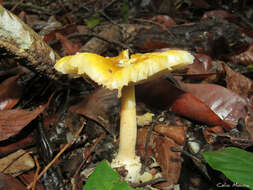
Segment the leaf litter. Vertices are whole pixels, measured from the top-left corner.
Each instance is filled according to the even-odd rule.
[[[179,44],[184,48],[195,52],[195,62],[184,71],[173,73],[177,82],[172,85],[168,77],[136,86],[137,110],[143,113],[153,113],[151,121],[139,125],[138,136],[137,153],[141,156],[149,173],[153,175],[161,173],[166,182],[162,182],[152,185],[158,189],[167,189],[179,183],[181,187],[191,185],[179,178],[187,164],[197,168],[196,163],[190,159],[199,158],[199,154],[189,156],[191,152],[187,147],[192,138],[191,133],[201,132],[194,143],[199,145],[200,151],[209,150],[232,145],[244,148],[251,146],[253,126],[252,99],[252,76],[245,77],[240,68],[248,69],[252,64],[252,44],[250,40],[250,24],[244,20],[239,25],[238,20],[243,18],[231,12],[213,8],[213,2],[202,0],[191,2],[179,2],[174,9],[175,13],[180,10],[182,14],[160,15],[153,14],[143,18],[147,25],[152,24],[157,26],[156,32],[161,31],[178,38],[173,32],[176,27],[191,22],[185,18],[195,18],[194,22],[207,22],[214,17],[218,20],[225,19],[224,23],[233,23],[235,27],[241,27],[247,36],[242,44],[241,39],[228,38],[220,27],[219,34],[201,33],[207,43],[203,43],[194,37],[193,33],[184,33],[185,37],[191,44]],[[89,154],[89,159],[79,170],[87,171],[114,151],[118,145],[119,103],[115,92],[93,86],[85,82],[86,89],[74,89],[67,85],[71,90],[68,100],[57,93],[53,98],[50,108],[35,98],[30,103],[36,104],[29,109],[22,107],[22,87],[17,83],[18,75],[2,81],[0,85],[0,103],[1,107],[0,118],[0,152],[2,156],[19,149],[25,144],[32,145],[37,142],[39,137],[34,138],[35,131],[31,131],[29,136],[21,140],[15,138],[32,124],[37,126],[37,118],[43,111],[43,117],[45,124],[45,138],[62,147],[66,141],[62,140],[62,136],[73,135],[76,130],[74,126],[80,124],[80,118],[73,116],[67,123],[65,120],[69,110],[74,114],[79,114],[83,116],[87,125],[80,136],[67,151],[52,167],[55,171],[59,171],[66,160],[71,160],[70,166],[72,162],[81,163],[80,155],[91,150],[96,140],[102,133],[106,136],[96,147],[95,154]],[[111,16],[118,13],[119,3],[114,3],[104,12],[102,3],[96,4],[100,17],[99,23],[91,29],[84,24],[93,16],[94,12],[79,14],[80,9],[72,3],[65,4],[51,3],[56,12],[53,23],[59,23],[50,28],[50,16],[43,15],[49,22],[42,21],[43,29],[34,24],[30,25],[42,34],[44,30],[50,29],[44,36],[45,40],[51,43],[60,54],[73,54],[81,49],[80,44],[86,44],[90,34],[101,39],[96,33],[101,34],[101,26],[109,26]],[[179,48],[164,40],[161,34],[159,40],[156,35],[140,42],[138,40],[132,42],[136,52],[140,49],[147,51],[163,47],[168,48]],[[81,189],[87,178],[75,174],[75,182],[70,183],[70,176],[55,172],[54,176],[64,176],[53,178],[57,181],[67,181],[66,189],[77,186]],[[34,17],[24,8],[22,2],[19,8],[17,5],[16,14],[23,10],[23,19],[32,23],[40,23],[42,17]],[[109,56],[118,52],[123,47],[116,47],[117,37],[111,46],[99,46],[110,48],[98,50]],[[15,179],[0,174],[6,187],[11,180],[15,189],[23,189],[24,185],[17,182],[14,183]],[[195,186],[201,189],[201,184],[210,185],[210,181],[198,177],[194,179],[194,175],[190,175],[189,179],[194,180]],[[148,8],[162,10],[159,3],[150,3]],[[63,171],[72,175],[78,164],[73,164],[74,168],[69,167]],[[79,31],[76,29],[82,27],[84,32],[90,31],[88,35],[81,34],[68,36]],[[132,9],[129,14],[139,15],[137,9]],[[50,189],[54,185],[44,183],[45,189]],[[28,185],[32,183],[34,171],[30,177]],[[93,2],[89,2],[83,6],[92,7]],[[174,147],[182,151],[176,152],[170,149]],[[54,156],[60,149],[53,148]],[[197,9],[201,10],[203,14],[198,15]],[[62,128],[68,128],[72,133],[67,132]],[[49,181],[51,176],[47,172],[48,178],[44,178]],[[41,161],[41,168],[47,164]],[[65,16],[58,17],[59,12]],[[144,11],[144,15],[152,14]],[[11,142],[16,139],[19,143]],[[37,153],[35,146],[32,150]],[[73,8],[74,12],[67,12]],[[210,176],[215,179],[219,176]],[[63,84],[57,84],[58,88]],[[134,23],[138,24],[137,18]],[[141,5],[143,10],[147,9]],[[79,80],[73,78],[74,82]],[[217,4],[222,5],[222,1]],[[149,31],[153,31],[150,26]],[[230,46],[232,44],[239,46]],[[51,94],[52,92],[44,91]]]

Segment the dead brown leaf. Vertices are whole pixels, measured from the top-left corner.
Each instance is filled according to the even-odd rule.
[[[154,144],[155,142],[155,154],[154,154],[157,161],[162,169],[162,173],[164,178],[166,178],[169,183],[172,184],[176,184],[179,178],[181,170],[181,153],[177,152],[173,152],[170,150],[172,146],[173,147],[179,147],[173,140],[163,137],[159,136],[155,139]]]
[[[250,79],[246,77],[238,72],[233,71],[231,68],[225,65],[224,67],[225,69],[226,74],[226,78],[227,88],[240,95],[246,97],[251,94],[253,93],[253,81]]]
[[[80,46],[79,48],[77,44],[75,44],[69,40],[63,35],[61,33],[57,33],[55,34],[57,39],[60,40],[62,46],[64,50],[68,55],[72,55],[80,51]]]
[[[234,63],[242,63],[248,65],[253,64],[253,43],[251,43],[249,47],[246,51],[241,53],[238,55],[232,56],[228,58]]]
[[[9,174],[15,177],[33,168],[35,165],[33,160],[29,153],[21,149],[1,159],[0,160],[0,171],[4,173],[5,174]]]
[[[92,93],[86,97],[79,103],[70,107],[70,111],[80,114],[99,123],[102,126],[113,133],[111,128],[108,126],[112,126],[112,122],[115,117],[116,112],[117,110],[119,114],[119,104],[119,100],[117,97],[117,93],[116,91],[112,91],[104,88],[101,88],[97,89]]]
[[[0,190],[26,190],[26,187],[17,179],[9,175],[7,175],[0,173]]]
[[[234,126],[237,124],[239,118],[245,118],[247,115],[247,108],[249,105],[246,99],[243,98],[231,91],[230,90],[218,85],[212,84],[183,84],[184,89],[189,92],[200,100],[206,103],[211,109],[214,112],[218,115],[220,119]],[[222,124],[218,123],[214,125],[220,125]]]
[[[177,144],[182,145],[184,144],[186,136],[185,138],[185,131],[183,126],[173,126],[161,125],[157,125],[154,127],[154,131],[167,137],[174,140]]]
[[[0,84],[0,110],[5,110],[13,108],[18,102],[22,94],[22,90],[21,86],[17,83],[17,79],[18,79],[20,75],[16,75],[16,76],[11,77],[7,79]]]
[[[0,111],[0,141],[2,141],[7,139],[10,137],[15,135],[34,119],[44,110],[45,106],[46,105],[41,105],[43,106],[40,106],[36,109],[32,111],[24,110],[21,109],[9,110]]]

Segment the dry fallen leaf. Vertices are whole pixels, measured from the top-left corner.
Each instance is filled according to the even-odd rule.
[[[3,190],[26,190],[26,187],[17,179],[16,178],[9,175],[8,175],[1,173],[0,174],[0,189]]]
[[[154,131],[162,135],[174,140],[177,144],[182,145],[184,144],[186,136],[185,138],[185,131],[183,126],[175,126],[161,125],[157,125],[154,127]]]
[[[34,162],[32,158],[29,154],[29,153],[21,149],[1,159],[0,160],[0,170],[2,173],[11,175],[15,177],[31,169],[35,166]]]
[[[113,133],[112,129],[108,126],[112,126],[113,118],[112,119],[113,116],[115,120],[115,114],[119,114],[120,103],[118,98],[117,97],[117,93],[114,89],[114,91],[109,90],[105,88],[99,88],[86,97],[79,103],[70,107],[70,111],[80,114],[99,123],[102,126],[112,133]]]
[[[22,94],[22,90],[21,86],[17,83],[17,79],[19,78],[19,75],[17,75],[12,77],[11,77],[7,79],[0,84],[0,110],[5,110],[13,108],[18,102]]]
[[[249,105],[248,101],[245,98],[241,97],[230,90],[223,87],[219,85],[211,84],[183,84],[184,89],[189,92],[196,97],[207,104],[211,109],[214,112],[224,121],[234,126],[237,124],[239,118],[244,118],[247,116],[248,110],[247,108]],[[221,125],[218,123],[214,125]]]
[[[178,145],[172,140],[171,139],[160,136],[156,137],[154,143],[155,149],[155,153],[154,155],[157,161],[162,169],[162,173],[164,178],[166,178],[169,183],[170,181],[170,184],[176,184],[178,181],[181,171],[181,153],[177,152],[172,152],[171,149],[173,147],[177,147],[175,148],[181,147]]]
[[[20,109],[10,110],[6,110],[0,111],[0,141],[2,141],[7,139],[10,137],[15,135],[34,119],[44,110],[45,106],[41,105],[43,106],[40,106],[36,109],[32,111],[24,110]]]
[[[246,97],[248,97],[248,95],[253,94],[253,81],[250,79],[246,77],[238,72],[233,71],[231,68],[225,65],[224,68],[225,68],[226,76],[226,84],[227,88],[240,95]]]

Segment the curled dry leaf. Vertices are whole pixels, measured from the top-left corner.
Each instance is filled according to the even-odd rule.
[[[5,110],[13,108],[18,102],[22,94],[22,90],[21,86],[17,83],[17,79],[19,78],[19,75],[15,76],[14,76],[7,79],[0,84],[0,110]]]
[[[153,20],[160,23],[161,25],[162,23],[165,27],[166,29],[166,26],[175,26],[176,24],[176,22],[170,17],[166,15],[157,15],[153,17],[152,20]]]
[[[15,177],[16,176],[20,175],[20,174],[33,168],[34,168],[35,165],[33,160],[29,153],[24,151],[24,150],[21,149],[16,152],[9,155],[1,159],[0,160],[0,171],[4,173],[5,174],[9,174]]]
[[[248,101],[231,91],[230,90],[218,85],[212,84],[188,84],[184,83],[186,84],[182,84],[186,91],[187,91],[196,97],[200,100],[206,103],[211,109],[214,112],[224,121],[234,126],[237,124],[239,118],[244,118],[248,115],[247,114]],[[214,125],[220,125],[220,123],[218,123]]]
[[[182,145],[184,144],[185,140],[186,136],[185,138],[185,134],[184,127],[182,126],[173,126],[161,125],[157,125],[154,127],[154,131],[162,135],[174,140],[177,144]]]
[[[16,178],[9,175],[8,175],[1,173],[0,174],[0,189],[3,190],[26,190],[26,187],[17,179]]]
[[[152,132],[148,143],[147,156],[151,156],[156,158],[156,160],[159,164],[162,169],[162,173],[163,175],[167,180],[168,184],[166,185],[171,185],[176,184],[179,178],[180,173],[181,169],[181,156],[179,152],[172,152],[169,148],[174,147],[181,148],[181,146],[177,144],[174,140],[175,139],[172,134],[174,132],[170,129],[172,128],[176,128],[179,126],[165,126],[159,125],[154,127],[155,131],[159,133],[161,135],[157,135],[157,133]],[[145,150],[145,146],[147,139],[148,141],[147,136],[149,132],[149,127],[146,127],[138,129],[137,148],[138,155],[140,155],[144,159],[146,155]],[[182,134],[182,127],[179,127],[178,130],[181,135],[184,136],[184,134]],[[170,137],[165,137],[167,136],[172,136],[171,140]],[[178,140],[178,137],[176,137],[176,140]],[[181,140],[178,141],[181,143]],[[175,130],[174,133],[176,133]]]
[[[65,52],[69,55],[75,54],[76,53],[80,51],[80,49],[77,44],[75,44],[69,40],[64,36],[60,33],[57,33],[55,34],[57,39],[60,40],[62,46]]]
[[[201,74],[210,72],[210,71],[213,67],[212,62],[212,58],[209,56],[204,54],[196,53],[198,54],[194,54],[195,60],[194,58],[194,63],[190,65],[187,66],[187,74]]]
[[[33,137],[35,136],[30,135],[26,137],[13,143],[13,142],[7,144],[3,143],[5,144],[0,144],[0,157],[2,157],[10,153],[23,148],[26,148],[36,143],[37,140]]]
[[[70,107],[70,111],[80,114],[99,123],[102,126],[110,132],[113,133],[112,129],[108,126],[112,126],[112,122],[113,122],[115,118],[115,114],[119,114],[119,100],[117,97],[117,92],[116,90],[112,91],[105,88],[99,88],[92,93],[86,97],[79,103]]]
[[[27,186],[33,182],[35,174],[35,170],[30,170],[32,171],[26,172],[18,176],[19,180],[24,184]],[[45,190],[44,186],[38,181],[37,180],[36,186],[36,190]]]
[[[241,53],[238,55],[233,56],[229,57],[230,61],[232,61],[234,63],[241,63],[249,65],[253,64],[253,43],[251,43],[249,47],[246,51]]]
[[[170,109],[178,114],[182,115],[191,119],[214,126],[216,125],[220,125],[227,129],[231,129],[233,126],[223,121],[212,109],[212,107],[208,106],[208,101],[207,103],[199,98],[194,94],[188,93],[178,88],[173,85],[168,81],[164,79],[158,79],[142,85],[139,85],[136,90],[137,98],[141,101],[145,102],[147,104],[152,106],[161,108],[166,109],[170,108]],[[209,93],[206,88],[199,89],[199,93],[203,94],[204,90],[206,95]],[[188,90],[188,88],[185,89]]]
[[[189,93],[184,93],[176,98],[176,99],[173,103],[170,109],[178,114],[182,115],[194,120],[200,121],[206,124],[211,125],[220,125],[229,130],[233,128],[232,126],[225,122],[216,114],[213,111],[209,106],[202,101],[191,94]]]
[[[173,140],[163,137],[159,136],[155,139],[154,144],[155,142],[155,157],[157,161],[162,169],[163,178],[164,176],[170,184],[176,184],[179,178],[181,170],[181,153],[177,152],[172,152],[171,149],[173,147],[180,148],[180,146],[176,144]]]
[[[0,141],[2,141],[7,139],[10,137],[15,135],[34,119],[44,110],[45,106],[41,105],[43,106],[40,106],[36,109],[32,111],[24,110],[20,109],[12,110],[8,110],[0,111]]]
[[[209,11],[205,12],[201,20],[205,20],[209,18],[218,18],[232,20],[238,17],[234,14],[232,14],[224,10],[211,10],[213,11]]]
[[[225,68],[226,76],[226,80],[227,88],[240,95],[246,97],[248,97],[248,95],[253,93],[253,81],[250,79],[246,77],[238,72],[233,71],[231,68],[226,65],[223,67]]]

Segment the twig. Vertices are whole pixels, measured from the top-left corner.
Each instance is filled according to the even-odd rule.
[[[139,187],[143,187],[147,185],[152,185],[157,183],[166,181],[166,179],[161,177],[159,178],[154,179],[138,184],[132,184],[130,185],[134,188]]]
[[[24,0],[21,0],[15,4],[11,9],[11,10],[9,11],[14,12],[15,9],[22,3],[23,3]]]
[[[73,142],[79,135],[83,129],[85,125],[85,121],[82,126],[77,132],[74,136],[61,150],[54,158],[43,170],[38,176],[36,179],[36,181],[38,181],[52,165],[63,153]],[[28,185],[27,188],[27,189],[31,189],[33,183],[32,183]]]
[[[45,14],[50,15],[52,15],[52,12],[50,10],[43,7],[39,6],[29,3],[20,3],[19,6],[21,9],[26,9],[26,8],[30,10],[31,12],[31,9],[34,9],[34,11],[37,10],[37,11],[41,11]],[[3,6],[12,6],[16,4],[17,3],[12,2],[8,2],[4,1],[3,4]]]
[[[36,156],[34,157],[36,166],[36,171],[34,177],[32,188],[32,190],[35,190],[36,186],[36,184],[37,180],[36,180],[38,176],[40,170],[40,166],[38,160],[38,156]]]
[[[69,39],[77,37],[85,36],[90,37],[94,37],[102,40],[108,43],[110,43],[118,46],[125,49],[129,49],[131,52],[131,47],[128,46],[123,43],[120,42],[115,40],[109,40],[99,35],[91,33],[92,34],[82,33],[73,33],[69,35],[68,34],[67,39]],[[49,43],[50,47],[51,46],[57,43],[58,41],[59,43],[59,40],[55,40]]]
[[[91,154],[92,153],[94,152],[98,143],[103,139],[105,135],[103,134],[102,133],[96,141],[92,148],[91,148],[89,152],[80,165],[76,171],[73,177],[73,179],[75,179],[81,169],[86,162],[88,158]]]

